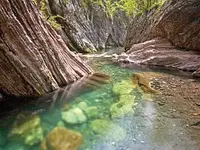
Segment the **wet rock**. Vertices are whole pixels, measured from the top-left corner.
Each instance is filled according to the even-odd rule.
[[[95,133],[100,135],[103,136],[104,139],[114,141],[120,141],[125,139],[126,135],[126,131],[122,128],[116,124],[113,123],[109,121],[102,119],[96,119],[98,120],[93,120],[90,125],[91,128]]]
[[[142,72],[140,73],[135,73],[132,78],[133,83],[137,85],[137,86],[143,90],[143,93],[157,93],[158,91],[153,88],[152,85],[153,83],[155,87],[155,82],[153,82],[152,78],[153,80],[153,78],[161,76],[161,74],[150,72]]]
[[[23,114],[19,114],[17,117],[17,119],[14,124],[12,129],[11,130],[9,134],[9,138],[10,137],[18,139],[22,139],[26,145],[31,145],[31,146],[40,142],[43,138],[43,130],[41,126],[41,121],[38,115],[31,116],[27,116]]]
[[[95,106],[91,106],[87,108],[86,107],[85,111],[84,111],[89,118],[94,117],[98,117],[98,116],[100,113],[99,109],[97,109],[99,108]]]
[[[80,133],[73,131],[67,129],[62,127],[56,127],[45,137],[41,143],[40,148],[40,150],[50,150],[48,149],[55,150],[76,150],[78,148],[82,141],[82,135]]]
[[[124,117],[125,115],[129,113],[133,113],[134,111],[134,109],[133,109],[136,104],[135,101],[135,96],[131,95],[121,95],[119,100],[118,102],[113,104],[110,108],[110,111],[112,118]]]
[[[77,104],[77,107],[81,109],[82,110],[86,110],[84,109],[88,108],[88,106],[86,102],[81,102]]]
[[[95,117],[99,117],[98,116],[100,112],[97,106],[88,106],[86,102],[81,102],[77,104],[77,107],[81,109],[87,116],[87,117],[91,118]]]
[[[130,94],[132,91],[134,87],[134,85],[133,85],[131,80],[121,80],[123,81],[114,84],[113,87],[113,92],[116,94],[122,95],[125,94]]]
[[[62,117],[63,121],[67,122],[65,123],[73,124],[77,124],[85,122],[87,119],[85,115],[81,109],[77,107],[78,108],[73,108],[68,111],[64,112],[62,112]]]

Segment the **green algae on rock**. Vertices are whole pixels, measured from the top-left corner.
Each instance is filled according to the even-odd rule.
[[[119,100],[118,102],[113,104],[110,108],[110,111],[112,118],[123,117],[127,114],[132,112],[133,114],[134,110],[135,109],[133,109],[136,104],[135,101],[135,96],[131,95],[121,95]]]
[[[77,124],[85,122],[87,119],[85,115],[81,109],[77,107],[75,108],[73,108],[68,111],[64,112],[62,112],[62,117],[63,121],[64,121],[69,124]]]
[[[90,126],[94,133],[95,133],[102,136],[106,139],[117,141],[120,141],[125,139],[126,135],[126,131],[118,125],[113,123],[113,122],[107,120],[101,119],[96,119],[91,122]]]
[[[43,138],[43,129],[41,127],[41,121],[39,116],[35,115],[31,116],[27,116],[22,114],[19,114],[17,117],[17,119],[12,128],[9,134],[9,137],[14,137],[18,139],[18,138],[23,140],[26,145],[30,145],[31,146],[40,142]],[[26,117],[26,120],[24,120],[25,118],[23,117]]]
[[[78,132],[66,129],[67,128],[61,127],[56,127],[44,138],[40,145],[40,150],[50,150],[48,149],[55,150],[76,150],[82,142],[82,135]]]
[[[120,82],[118,82],[113,85],[113,92],[116,94],[122,95],[125,94],[130,94],[132,91],[134,87],[131,80],[123,80]]]

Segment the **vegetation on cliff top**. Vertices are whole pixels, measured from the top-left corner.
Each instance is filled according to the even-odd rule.
[[[112,18],[115,13],[119,10],[121,10],[126,13],[127,16],[134,15],[134,14],[138,14],[145,11],[150,9],[155,6],[162,6],[162,4],[166,1],[164,0],[83,0],[84,7],[85,6],[89,5],[87,4],[92,4],[101,6],[105,12],[106,12],[107,16]]]

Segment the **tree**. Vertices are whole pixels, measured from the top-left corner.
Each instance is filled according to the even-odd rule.
[[[61,38],[54,30],[45,20],[41,15],[39,11],[32,2],[31,0],[1,0],[0,7],[0,89],[5,92],[17,96],[37,96],[49,92],[62,86],[73,82],[79,78],[88,74],[92,72],[91,68],[84,64],[76,55],[69,51],[69,50]]]

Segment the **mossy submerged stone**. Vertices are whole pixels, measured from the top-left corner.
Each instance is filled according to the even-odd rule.
[[[41,126],[41,121],[38,115],[31,116],[27,116],[27,117],[28,118],[24,119],[25,116],[21,114],[20,113],[17,117],[17,119],[14,124],[12,129],[11,130],[9,134],[9,137],[15,137],[17,139],[22,139],[26,145],[30,145],[31,146],[40,142],[43,138],[43,130]],[[21,117],[22,116],[24,117]]]
[[[98,117],[99,113],[100,113],[98,108],[95,106],[91,106],[87,108],[86,107],[85,111],[84,111],[89,118],[96,117]]]
[[[64,112],[62,112],[62,120],[66,122],[66,123],[73,124],[77,124],[85,122],[87,119],[85,115],[81,109],[77,107],[75,108],[73,108],[68,111]]]
[[[82,142],[82,135],[78,132],[66,129],[67,128],[61,127],[56,127],[50,132],[49,133],[43,140],[40,145],[40,150],[72,150],[76,150]]]
[[[114,93],[119,95],[130,94],[132,92],[133,88],[135,88],[131,80],[123,80],[120,82],[118,82],[113,85],[113,91]]]
[[[110,121],[102,119],[96,119],[91,122],[90,126],[94,133],[98,134],[102,136],[103,136],[104,139],[114,141],[120,141],[125,139],[126,135],[126,131],[118,125],[113,123]]]
[[[123,117],[127,114],[135,111],[133,110],[135,109],[133,109],[136,104],[135,101],[135,96],[131,95],[121,95],[119,100],[118,102],[113,104],[110,108],[110,111],[112,118]]]
[[[87,116],[87,117],[92,118],[93,117],[97,117],[99,114],[100,113],[98,107],[96,106],[87,106],[89,105],[85,102],[81,102],[77,104],[77,107],[81,109]]]

